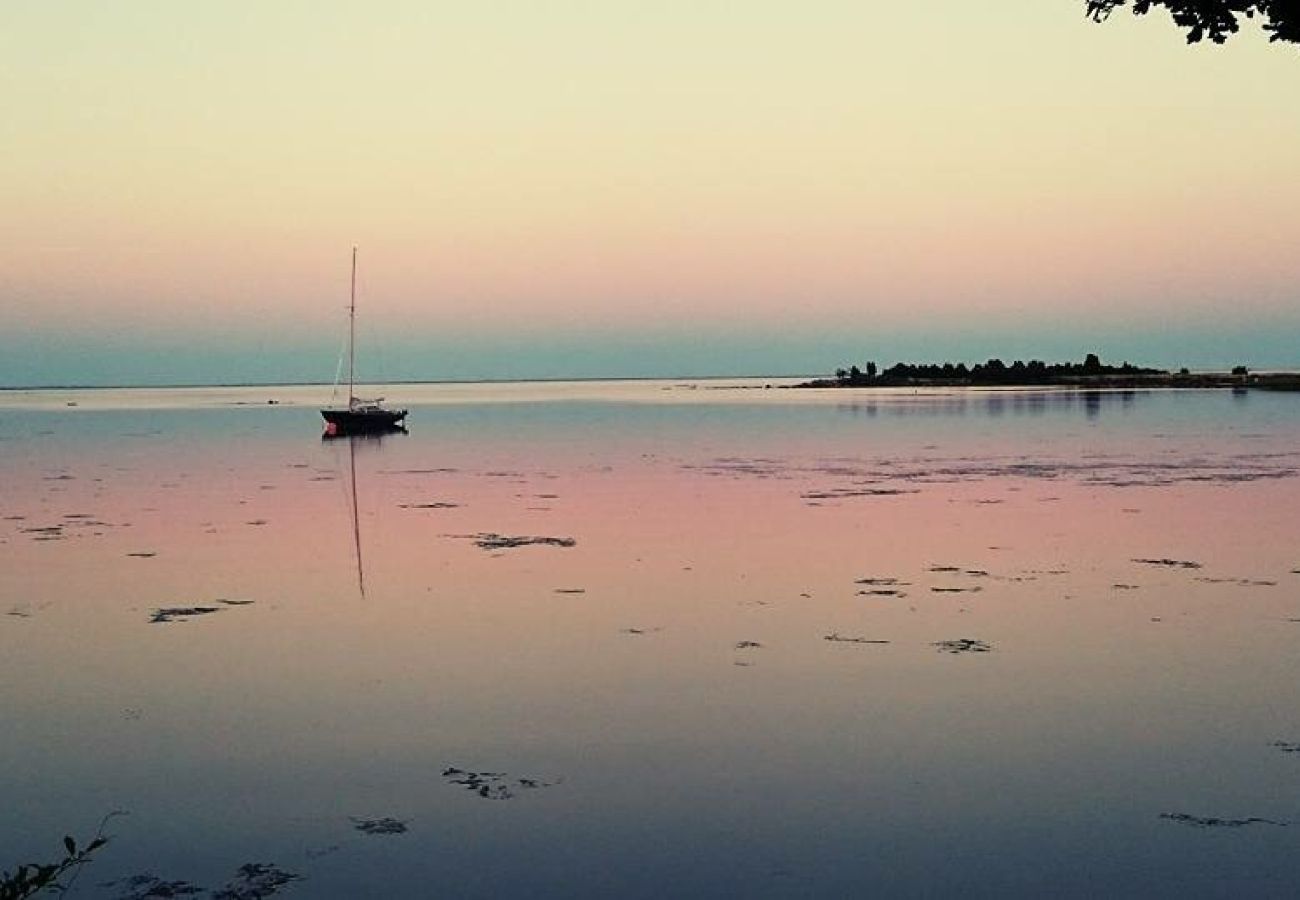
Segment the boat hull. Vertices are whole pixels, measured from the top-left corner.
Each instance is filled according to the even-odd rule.
[[[385,409],[369,409],[361,410],[339,409],[322,409],[321,414],[326,423],[327,432],[335,434],[373,434],[401,430],[407,414],[407,410]]]

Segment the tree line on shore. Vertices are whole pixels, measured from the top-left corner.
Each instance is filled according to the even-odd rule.
[[[1164,370],[1134,366],[1126,361],[1118,366],[1103,364],[1095,353],[1089,353],[1081,363],[1070,362],[1050,364],[1036,359],[1025,362],[1019,359],[1008,365],[997,357],[968,367],[965,363],[919,364],[901,362],[881,371],[875,362],[867,362],[863,369],[856,365],[835,370],[835,384],[847,386],[887,386],[928,382],[985,385],[1009,384],[1020,385],[1050,384],[1068,380],[1098,378],[1107,376],[1128,377],[1169,374]]]

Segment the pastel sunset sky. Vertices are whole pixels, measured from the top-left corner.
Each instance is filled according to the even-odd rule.
[[[1088,22],[1082,0],[867,2],[551,0],[219,3],[23,1],[6,4],[0,56],[0,385],[329,381],[345,329],[350,247],[360,246],[361,374],[378,379],[821,373],[851,362],[1100,355],[1166,366],[1300,366],[1300,51],[1268,42],[1252,22],[1224,46],[1186,44],[1163,12]]]

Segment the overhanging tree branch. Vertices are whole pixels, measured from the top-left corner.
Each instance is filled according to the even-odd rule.
[[[1165,7],[1178,27],[1186,30],[1188,43],[1197,43],[1206,38],[1220,45],[1240,29],[1239,19],[1259,16],[1271,41],[1300,43],[1300,3],[1295,0],[1132,0],[1133,14],[1144,15],[1154,7]],[[1129,0],[1087,0],[1087,15],[1097,22],[1105,21],[1116,8],[1130,5]]]

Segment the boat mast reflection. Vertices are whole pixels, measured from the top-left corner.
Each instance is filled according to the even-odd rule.
[[[322,436],[322,441],[326,443],[346,441],[348,445],[348,492],[359,595],[364,598],[366,593],[365,586],[363,555],[359,521],[358,486],[356,459],[358,446],[378,448],[386,437],[397,434],[405,435],[407,431],[403,428],[395,428],[385,431],[358,433],[353,434],[336,432],[327,430]]]

